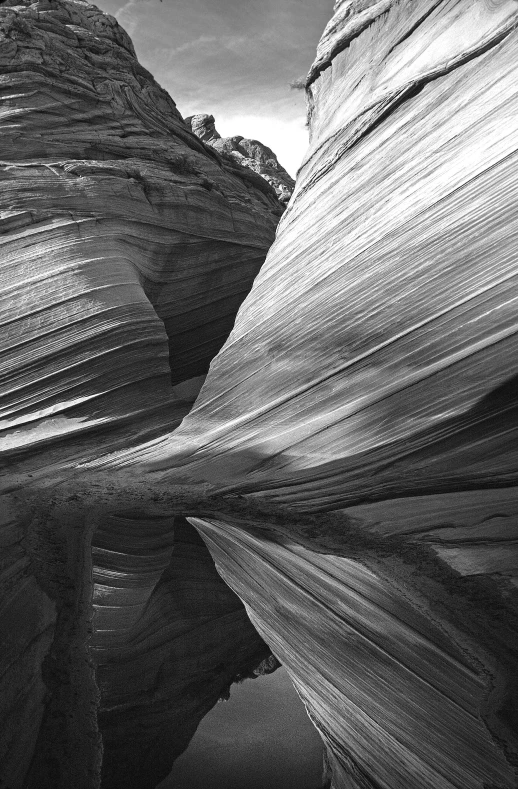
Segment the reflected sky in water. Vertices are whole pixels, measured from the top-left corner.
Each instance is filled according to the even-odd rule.
[[[177,760],[169,777],[160,784],[160,789],[242,789],[306,789],[316,789],[321,785],[322,763],[322,741],[308,718],[303,704],[296,693],[285,670],[281,668],[273,674],[232,686],[230,700],[217,704],[201,723],[187,751]]]

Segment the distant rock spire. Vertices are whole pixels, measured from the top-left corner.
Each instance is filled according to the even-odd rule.
[[[254,139],[249,139],[239,135],[228,137],[222,137],[216,129],[214,116],[207,114],[199,114],[187,117],[186,122],[197,137],[217,150],[220,154],[229,156],[238,163],[252,170],[260,175],[274,188],[281,203],[287,204],[292,195],[295,184],[294,180],[278,161],[274,152],[262,143]]]

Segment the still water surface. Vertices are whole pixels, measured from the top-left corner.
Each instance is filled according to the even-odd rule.
[[[321,785],[322,763],[322,741],[308,718],[303,704],[296,693],[283,667],[272,674],[232,686],[230,700],[216,705],[203,720],[188,748],[176,762],[169,777],[160,784],[160,789],[264,789],[316,789]]]

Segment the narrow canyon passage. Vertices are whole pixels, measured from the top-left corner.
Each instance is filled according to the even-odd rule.
[[[518,777],[518,457],[517,285],[518,213],[518,1],[510,0],[337,0],[305,82],[310,143],[289,201],[265,147],[238,136],[221,140],[206,114],[184,120],[173,100],[137,60],[132,42],[115,18],[82,0],[0,0],[1,200],[0,561],[0,789],[155,789],[187,747],[199,723],[236,682],[281,661],[324,742],[325,789],[516,789]]]

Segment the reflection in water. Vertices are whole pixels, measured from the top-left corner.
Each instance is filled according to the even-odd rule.
[[[422,562],[425,551],[415,545],[407,565],[387,552],[351,558],[317,551],[251,526],[244,518],[190,518],[210,548],[218,570],[244,602],[251,621],[290,674],[312,717],[329,747],[330,770],[335,788],[395,787],[403,789],[479,789],[483,786],[516,787],[512,768],[496,749],[480,711],[487,697],[487,681],[473,659],[474,647],[461,649],[458,626],[482,627],[499,638],[506,635],[497,619],[478,604],[476,622],[462,596],[439,575],[436,564]]]
[[[303,704],[297,695],[285,670],[281,668],[273,674],[232,686],[230,700],[219,704],[204,718],[187,750],[175,763],[170,776],[160,785],[161,789],[236,789],[310,789],[321,786],[322,762],[322,741],[306,714]]]

